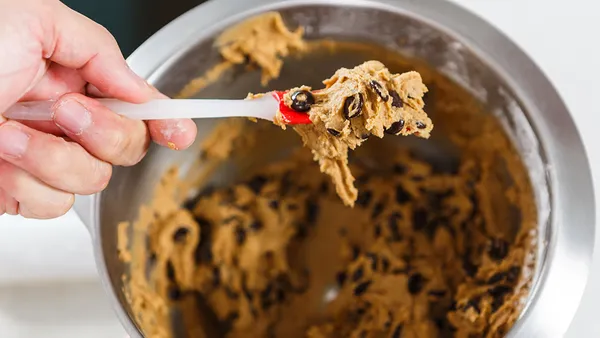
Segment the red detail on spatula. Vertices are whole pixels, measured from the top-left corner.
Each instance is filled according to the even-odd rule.
[[[279,103],[279,110],[281,113],[282,119],[285,124],[293,125],[298,124],[310,124],[312,123],[307,113],[298,112],[285,105],[283,98],[286,92],[280,91],[274,91],[273,95]]]

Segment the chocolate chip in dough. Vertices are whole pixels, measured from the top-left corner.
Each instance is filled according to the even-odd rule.
[[[331,133],[331,135],[336,137],[340,135],[340,131],[338,131],[334,129],[330,128],[327,129],[327,130],[330,135]]]
[[[173,235],[173,240],[176,242],[181,243],[185,241],[189,233],[189,229],[186,227],[182,226],[176,230]]]
[[[392,105],[393,107],[402,108],[404,104],[400,96],[397,92],[392,90],[391,92],[390,90],[390,95],[392,98]]]
[[[352,96],[347,97],[344,102],[344,106],[343,110],[344,116],[347,120],[348,119],[354,118],[362,115],[362,110],[364,102],[363,97],[361,93],[357,93]]]
[[[277,200],[271,200],[269,203],[269,207],[276,210],[277,209],[279,208],[279,201]]]
[[[238,245],[243,245],[246,239],[246,230],[241,226],[237,226],[235,230],[235,235],[236,241]]]
[[[400,338],[402,334],[403,325],[402,324],[398,324],[395,328],[393,332],[392,333],[391,338]]]
[[[382,232],[382,228],[380,224],[378,224],[374,226],[374,236],[375,238],[379,238],[380,237]]]
[[[411,195],[400,185],[399,184],[396,188],[396,195],[395,193],[396,202],[399,204],[405,204],[411,200]]]
[[[364,294],[368,289],[372,283],[372,281],[366,281],[364,282],[359,284],[355,287],[353,292],[355,296],[360,296]]]
[[[345,271],[341,271],[336,274],[336,280],[339,287],[342,287],[344,284],[347,278],[347,274]]]
[[[378,203],[374,205],[372,210],[371,217],[373,219],[374,219],[381,215],[384,209],[384,203],[382,202],[378,202]]]
[[[248,183],[249,188],[256,194],[259,194],[264,186],[268,181],[266,177],[262,176],[259,175],[252,178]]]
[[[308,91],[304,90],[300,90],[295,92],[291,96],[292,101],[291,108],[298,112],[308,112],[311,108],[311,107],[315,102],[314,96]]]
[[[166,271],[167,277],[171,282],[175,282],[176,278],[176,275],[174,267],[172,262],[171,261],[167,261],[166,267]]]
[[[387,92],[380,83],[374,80],[371,80],[369,83],[370,86],[384,102],[387,102],[389,98]]]
[[[418,209],[413,210],[412,219],[413,225],[413,229],[417,231],[424,230],[427,226],[428,218],[428,214],[426,210],[421,208],[416,208]]]
[[[398,135],[402,130],[404,128],[405,122],[404,120],[399,120],[399,121],[392,123],[392,124],[389,128],[385,129],[385,133],[392,135]]]
[[[263,223],[258,220],[256,220],[250,224],[250,228],[255,231],[258,231],[262,229],[263,227]]]
[[[431,290],[428,292],[428,296],[429,295],[436,298],[443,298],[447,293],[447,291],[445,290]]]
[[[318,218],[320,210],[320,208],[316,201],[310,199],[306,201],[306,219],[309,224],[315,224]]]
[[[369,139],[370,135],[371,134],[362,134],[361,136],[361,140],[365,140]]]
[[[179,301],[183,297],[183,293],[181,291],[178,286],[172,285],[174,286],[169,287],[168,294],[168,298],[173,301]]]
[[[389,259],[385,258],[382,258],[381,262],[382,268],[382,270],[384,273],[388,271],[390,267],[390,263]]]
[[[372,199],[373,195],[373,192],[369,190],[363,189],[364,190],[359,190],[358,196],[356,201],[356,205],[363,207],[367,207],[370,203]]]
[[[425,129],[426,127],[426,126],[423,122],[419,121],[416,122],[416,127],[419,129]]]
[[[360,254],[361,251],[359,247],[357,246],[353,246],[352,249],[352,260],[356,260]]]
[[[363,278],[364,276],[364,268],[361,266],[356,269],[352,275],[352,280],[353,282],[357,282]]]
[[[518,279],[521,272],[521,268],[518,266],[513,266],[508,270],[507,275],[507,281],[511,283],[516,282]]]
[[[388,230],[390,234],[391,241],[396,242],[398,242],[402,240],[402,236],[399,229],[399,222],[402,218],[402,215],[396,212],[395,211],[388,219]]]
[[[493,238],[495,239],[492,239],[489,245],[488,252],[489,257],[494,260],[498,261],[503,259],[508,255],[509,247],[509,243],[506,241],[502,239],[498,238]]]
[[[408,280],[408,288],[409,292],[413,295],[417,294],[421,292],[424,286],[426,281],[424,277],[420,273],[416,273],[412,275],[411,275]]]

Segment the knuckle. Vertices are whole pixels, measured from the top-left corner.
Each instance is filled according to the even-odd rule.
[[[108,163],[97,160],[95,160],[92,165],[92,184],[90,185],[92,189],[89,193],[96,193],[101,191],[105,189],[109,182],[112,175],[112,166]]]
[[[134,140],[138,139],[137,134],[135,133],[126,134],[120,131],[121,132],[114,132],[110,139],[109,146],[107,146],[107,158],[112,164],[124,166],[132,166],[138,163],[142,157],[139,152],[145,153],[139,148],[147,148],[146,144],[144,144],[140,147],[140,144]]]

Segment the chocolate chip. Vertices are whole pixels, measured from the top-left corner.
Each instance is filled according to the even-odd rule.
[[[327,194],[329,189],[329,181],[323,181],[320,186],[319,188],[319,192],[323,194]]]
[[[426,281],[424,277],[419,273],[415,273],[408,278],[408,288],[409,292],[413,295],[417,294],[421,292],[424,286]]]
[[[245,242],[246,238],[246,231],[242,226],[238,226],[237,228],[236,226],[235,233],[236,241],[238,245],[242,245]]]
[[[178,228],[173,235],[173,240],[176,242],[181,243],[185,241],[189,233],[189,229],[187,227],[181,226],[183,227]]]
[[[508,270],[507,275],[507,281],[511,283],[516,282],[519,277],[521,270],[522,269],[518,266],[513,266]]]
[[[352,249],[352,259],[355,260],[357,259],[360,254],[361,251],[359,247],[357,246],[353,246]]]
[[[371,88],[377,93],[384,102],[387,102],[389,98],[387,92],[380,83],[374,80],[371,80],[369,83]]]
[[[382,228],[380,224],[378,224],[374,226],[374,236],[375,238],[379,238],[380,237],[382,232]]]
[[[308,234],[308,227],[306,224],[302,223],[298,223],[295,225],[296,229],[296,235],[295,233],[296,238],[301,239],[306,238]]]
[[[382,266],[382,270],[383,272],[387,272],[389,270],[390,266],[390,261],[386,258],[382,258],[381,262]]]
[[[309,224],[315,224],[318,218],[319,213],[320,209],[319,205],[313,200],[307,200],[306,203],[306,219]]]
[[[399,204],[404,204],[410,201],[412,197],[401,185],[398,185],[396,188],[396,195],[395,193],[396,202]]]
[[[257,231],[261,230],[263,228],[263,224],[259,220],[255,220],[254,222],[249,225],[251,226],[249,226],[252,230]]]
[[[278,289],[276,293],[276,299],[278,303],[283,303],[285,301],[286,297],[285,291],[282,289]]]
[[[403,326],[402,324],[398,324],[395,328],[391,336],[391,338],[400,338],[402,333]]]
[[[336,129],[328,128],[327,130],[331,135],[336,137],[340,135],[340,131],[334,130]]]
[[[394,275],[404,274],[408,273],[408,269],[406,268],[396,268],[394,269],[390,272]]]
[[[392,99],[392,105],[393,107],[402,108],[404,104],[398,93],[398,92],[392,90],[389,92]]]
[[[416,208],[418,209],[413,210],[412,219],[413,225],[413,229],[417,231],[425,229],[427,225],[428,219],[428,214],[426,210],[421,208]]]
[[[341,271],[336,274],[336,280],[339,287],[342,287],[344,284],[347,278],[347,274],[345,271]]]
[[[371,217],[373,219],[378,218],[376,217],[380,216],[384,209],[384,203],[382,202],[378,202],[378,203],[374,205],[372,210]]]
[[[176,275],[174,267],[172,262],[171,261],[167,261],[166,268],[166,273],[168,278],[171,282],[175,282],[176,278]]]
[[[507,256],[509,249],[509,243],[506,241],[502,239],[498,238],[493,238],[495,239],[492,239],[489,245],[488,252],[489,257],[494,260],[498,261],[503,259]]]
[[[375,253],[370,252],[366,254],[367,259],[369,259],[371,263],[371,269],[374,271],[376,271],[378,267],[378,257]]]
[[[363,97],[361,93],[357,93],[352,96],[347,97],[344,102],[344,106],[343,110],[344,116],[347,119],[355,118],[361,115],[364,102]]]
[[[372,199],[373,195],[372,191],[368,190],[364,189],[366,190],[360,190],[357,198],[356,203],[359,206],[363,207],[367,207],[370,203]]]
[[[478,268],[478,266],[473,263],[467,258],[465,258],[462,263],[463,270],[464,270],[467,276],[472,277],[476,275]]]
[[[495,284],[504,280],[507,278],[507,272],[498,272],[493,275],[488,279],[487,284]]]
[[[428,295],[438,298],[442,298],[443,297],[447,294],[447,291],[445,290],[430,290],[428,293]]]
[[[364,277],[364,270],[362,266],[356,269],[352,275],[352,280],[353,282],[357,282]]]
[[[213,267],[213,284],[215,287],[220,285],[221,278],[220,277],[220,271],[219,267]]]
[[[372,281],[366,281],[359,284],[355,287],[353,292],[355,296],[360,296],[364,294],[368,289],[372,283]]]
[[[499,285],[487,291],[493,297],[492,306],[492,313],[496,312],[503,304],[504,302],[504,297],[511,292],[512,292],[512,288],[507,286]]]
[[[512,287],[507,286],[503,285],[498,285],[488,290],[488,293],[494,297],[502,297],[507,294],[511,292],[512,292]]]
[[[370,136],[370,134],[362,134],[361,136],[361,140],[367,140]]]
[[[391,239],[394,242],[398,242],[402,240],[402,236],[399,229],[399,222],[402,218],[402,215],[396,212],[394,212],[388,219],[388,229],[390,233]]]
[[[300,90],[295,92],[291,96],[292,101],[291,108],[298,112],[308,112],[311,108],[311,107],[315,102],[314,96],[308,91],[304,90]]]
[[[419,121],[416,122],[416,127],[419,129],[425,129],[426,127],[426,126],[423,122]]]
[[[173,301],[180,301],[183,296],[183,294],[180,289],[175,285],[173,285],[169,287],[168,294],[168,298]]]
[[[394,173],[400,175],[404,175],[407,171],[407,167],[401,164],[394,164],[393,168],[392,169]]]
[[[278,209],[279,207],[279,201],[277,200],[271,200],[269,203],[269,207],[273,209]]]
[[[405,123],[405,121],[403,120],[399,120],[399,121],[392,123],[390,127],[386,129],[385,128],[385,133],[392,135],[397,135],[403,130]]]
[[[247,184],[252,191],[256,194],[259,194],[264,186],[268,181],[267,177],[261,176],[259,175],[252,178]]]

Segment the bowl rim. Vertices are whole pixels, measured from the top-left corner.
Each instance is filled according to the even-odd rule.
[[[266,0],[211,0],[192,9],[165,26],[136,49],[127,60],[132,70],[152,83],[160,76],[161,72],[199,41],[216,31],[242,19],[262,12],[296,6],[346,6],[375,8],[410,16],[429,24],[460,41],[503,78],[520,100],[525,109],[548,162],[546,179],[550,182],[552,210],[550,227],[551,235],[547,244],[546,260],[552,263],[543,265],[538,280],[531,292],[526,308],[507,336],[545,337],[562,337],[568,328],[577,310],[588,279],[594,245],[595,223],[595,201],[590,166],[582,140],[567,108],[554,87],[535,63],[511,40],[490,24],[459,5],[443,0]],[[79,214],[89,215],[88,221],[94,242],[96,261],[103,285],[124,328],[132,338],[142,337],[135,324],[120,304],[108,273],[98,227],[100,223],[100,194],[91,197],[87,203],[77,203],[76,210]]]

